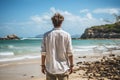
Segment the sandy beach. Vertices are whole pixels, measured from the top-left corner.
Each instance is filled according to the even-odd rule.
[[[4,62],[0,62],[0,80],[45,80],[45,75],[41,73],[40,60],[40,58],[36,59],[27,59],[15,61]],[[78,55],[74,55],[74,64],[75,64],[74,68],[74,72],[69,76],[69,80],[111,80],[113,79],[108,79],[107,77],[102,77],[100,76],[96,78],[97,77],[95,77],[91,74],[90,76],[84,74],[88,74],[86,72],[88,69],[88,67],[86,67],[87,62],[89,66],[89,64],[94,64],[94,62],[98,61],[98,64],[103,58],[107,57],[106,58],[114,59],[112,58],[119,57],[120,59],[119,53],[120,51],[115,51],[112,55],[108,54],[102,54],[101,56],[101,54],[89,56],[83,56],[76,54]],[[120,77],[119,77],[116,79],[113,80],[117,80],[120,79]],[[118,65],[120,65],[119,62]],[[120,72],[120,71],[118,68],[119,72]],[[89,77],[91,76],[92,78]],[[90,72],[92,73],[92,71]]]

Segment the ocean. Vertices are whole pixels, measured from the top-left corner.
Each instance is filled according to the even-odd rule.
[[[19,60],[24,59],[39,58],[40,58],[40,54],[41,48],[42,39],[40,38],[24,38],[20,40],[0,40],[0,62],[5,61]],[[91,39],[89,40],[72,40],[73,49],[74,53],[73,54],[89,55],[94,55],[98,53],[102,54],[103,52],[107,52],[111,50],[112,49],[119,49],[120,47],[120,40],[118,39],[105,39],[97,40]]]

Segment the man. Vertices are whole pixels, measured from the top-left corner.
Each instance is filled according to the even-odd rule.
[[[71,38],[69,34],[70,33],[68,33],[61,29],[62,22],[64,21],[64,17],[61,14],[57,13],[51,18],[51,19],[54,26],[54,28],[50,31],[44,34],[44,36],[41,48],[42,48],[41,53],[41,68],[42,73],[46,74],[46,80],[68,80],[68,75],[72,73],[73,71],[73,58],[72,51]]]

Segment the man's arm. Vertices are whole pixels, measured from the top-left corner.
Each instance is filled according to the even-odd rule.
[[[70,65],[70,71],[69,69],[70,73],[70,75],[73,71],[73,65],[74,67],[73,62],[73,54],[72,47],[71,36],[69,34],[68,38],[68,42],[67,46],[68,44],[67,48],[67,52]]]
[[[41,55],[41,65],[42,71],[41,69],[42,73],[46,74],[45,73],[46,69],[45,68],[45,62],[46,56],[45,55]]]
[[[73,55],[69,56],[70,67],[69,71],[71,72],[69,73],[70,75],[73,71],[73,66],[74,68],[73,61]]]
[[[41,47],[41,69],[42,73],[46,74],[45,73],[46,70],[45,65],[46,53],[46,47],[45,38],[43,38],[43,41]]]
[[[70,56],[69,57],[70,67],[73,67],[73,55],[72,55]]]

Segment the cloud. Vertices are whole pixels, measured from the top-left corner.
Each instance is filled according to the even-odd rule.
[[[32,20],[37,23],[41,23],[42,22],[42,18],[41,18],[37,15],[33,16],[32,15],[31,20]]]
[[[5,26],[13,26],[11,25],[18,26],[25,26],[23,25],[27,26],[25,25],[30,25],[34,23],[30,21],[25,21],[27,22],[12,22],[0,23],[0,27]]]
[[[44,31],[46,31],[50,29],[51,27],[49,26],[53,26],[51,21],[51,17],[57,12],[58,12],[63,15],[65,19],[62,26],[64,27],[62,28],[72,34],[79,34],[83,33],[85,29],[94,25],[98,25],[105,24],[105,22],[100,20],[101,19],[97,19],[93,17],[92,13],[88,12],[87,13],[88,9],[84,10],[85,12],[86,10],[85,16],[77,15],[65,10],[55,9],[57,8],[51,7],[49,11],[45,13],[42,14],[44,15],[35,15],[31,16],[30,20],[34,22],[34,25],[35,23],[38,27],[39,25],[39,30],[42,29]]]
[[[45,23],[46,23],[46,21],[50,20],[50,16],[45,14],[45,15],[40,16],[38,15],[31,16],[31,18],[30,19],[34,22],[38,24]]]
[[[91,13],[87,13],[86,15],[88,19],[93,19],[92,14]]]
[[[53,7],[51,7],[50,10],[52,13],[56,13],[56,9]]]
[[[31,34],[33,35],[42,34],[51,29],[52,27],[53,29],[53,27],[52,23],[51,18],[54,14],[54,13],[58,12],[64,16],[65,18],[65,19],[62,26],[64,27],[62,28],[71,34],[82,34],[86,28],[96,25],[101,25],[106,23],[102,18],[98,19],[94,17],[92,12],[91,12],[87,9],[81,10],[81,13],[79,14],[83,13],[82,14],[84,13],[85,16],[77,15],[70,12],[66,10],[63,10],[57,9],[53,7],[52,7],[47,11],[49,12],[42,13],[42,15],[37,14],[35,15],[30,16],[28,21],[24,22],[26,21],[18,23],[17,22],[11,23],[2,24],[5,26],[9,26],[5,28],[2,27],[1,29],[3,30],[6,29],[8,31],[10,27],[12,29],[11,32],[15,32],[15,33],[19,32],[20,35],[22,30],[22,33],[24,33],[23,36],[25,33],[26,37],[27,35],[31,35]],[[16,25],[19,26],[19,25],[23,27],[17,27],[16,29]],[[95,12],[97,12],[96,9]]]
[[[88,9],[84,9],[79,11],[81,12],[79,13],[85,13],[90,11]]]
[[[92,12],[95,13],[100,13],[113,14],[119,14],[120,10],[119,8],[98,8],[100,9],[96,9]]]

